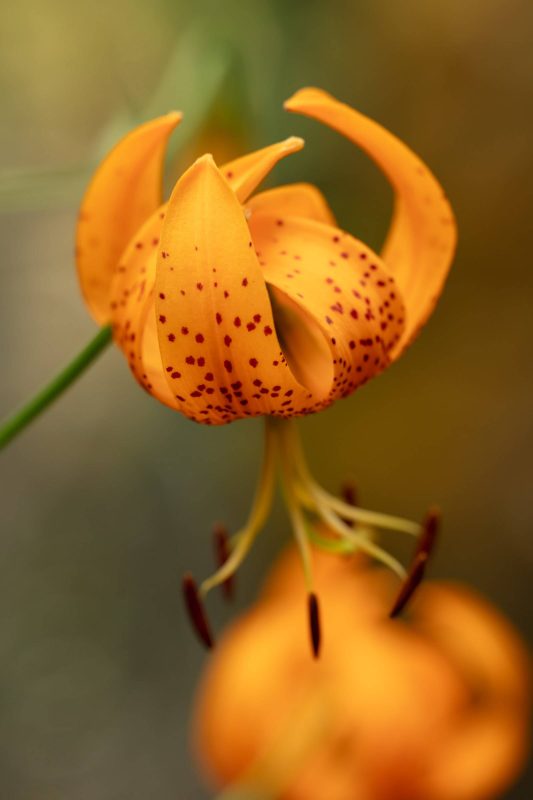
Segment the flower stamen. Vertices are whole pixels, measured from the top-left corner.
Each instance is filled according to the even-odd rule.
[[[227,561],[230,555],[230,544],[228,531],[225,525],[218,523],[213,527],[213,540],[216,562],[218,568],[222,567]],[[229,600],[233,599],[235,580],[235,575],[231,575],[221,586],[225,598]]]
[[[356,483],[354,480],[350,479],[344,482],[341,488],[341,495],[343,500],[351,507],[358,507],[358,488]],[[350,527],[354,527],[354,521],[349,519],[344,519],[344,522]]]
[[[424,576],[428,558],[426,553],[420,552],[415,558],[405,580],[402,585],[400,591],[389,615],[392,620],[400,615],[406,606],[420,584]]]
[[[291,438],[291,450],[302,485],[308,489],[313,489],[313,493],[318,497],[336,513],[349,520],[380,529],[395,531],[418,537],[422,530],[420,524],[409,520],[356,507],[352,504],[330,494],[319,485],[310,474],[296,431],[293,426],[288,433]]]
[[[320,614],[318,598],[315,592],[310,592],[308,596],[309,628],[313,655],[315,659],[319,658],[321,639]]]
[[[358,508],[355,484],[346,484],[343,490],[344,500],[330,495],[311,477],[293,421],[268,416],[265,420],[265,454],[254,501],[246,525],[230,539],[225,526],[217,525],[214,529],[215,550],[219,568],[197,588],[190,575],[184,581],[185,598],[191,619],[202,641],[211,647],[212,639],[201,602],[212,588],[222,586],[226,597],[231,597],[235,573],[244,560],[265,523],[272,504],[277,466],[294,536],[301,559],[307,592],[307,610],[311,650],[315,658],[319,656],[321,640],[319,604],[314,588],[311,544],[337,555],[351,555],[360,551],[384,565],[399,577],[402,584],[390,616],[397,617],[404,609],[424,576],[426,565],[435,544],[440,516],[438,509],[430,509],[423,524]],[[407,570],[398,560],[378,543],[379,530],[390,530],[417,537],[417,544],[411,565]]]
[[[422,528],[422,532],[417,545],[411,566],[390,613],[390,618],[393,619],[399,616],[405,608],[423,579],[428,561],[434,549],[439,530],[440,516],[440,509],[432,508],[427,512]]]
[[[231,553],[225,562],[213,575],[201,583],[200,593],[204,598],[212,588],[224,583],[233,576],[246,557],[265,522],[271,507],[275,482],[275,440],[267,424],[265,430],[265,451],[262,469],[251,511],[247,522],[243,529],[233,536],[230,541],[231,547]]]
[[[191,574],[187,573],[183,578],[182,583],[182,588],[187,610],[192,624],[198,636],[204,645],[209,649],[213,648],[214,642],[207,616],[196,584]]]

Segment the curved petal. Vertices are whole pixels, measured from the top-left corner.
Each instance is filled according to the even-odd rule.
[[[181,120],[181,113],[172,112],[166,115],[139,126],[120,141],[99,166],[84,196],[81,207],[76,237],[76,253],[79,278],[84,297],[95,320],[100,323],[106,323],[109,319],[109,294],[114,268],[130,239],[145,220],[161,203],[161,179],[166,143],[171,132]]]
[[[244,203],[256,188],[278,162],[286,156],[302,149],[304,145],[304,140],[298,137],[290,137],[283,141],[250,153],[224,165],[219,169],[232,188],[240,202]]]
[[[165,374],[182,412],[196,421],[211,424],[222,424],[240,417],[262,414],[293,415],[296,409],[305,409],[310,393],[297,382],[283,357],[276,334],[270,301],[242,208],[233,192],[210,156],[203,156],[179,180],[170,199],[162,231],[156,278],[156,314],[159,343]]]
[[[312,87],[298,92],[284,104],[286,109],[318,120],[338,131],[366,151],[387,176],[396,193],[395,211],[382,256],[387,267],[396,280],[405,302],[407,311],[405,329],[392,354],[395,359],[415,337],[432,312],[443,287],[454,253],[456,242],[456,228],[453,213],[440,185],[422,161],[402,142],[378,124],[324,92]]]
[[[145,253],[141,252],[146,246],[148,254],[152,251],[152,245],[158,243],[162,222],[157,222],[157,218],[163,220],[169,203],[165,202],[156,207],[157,214],[152,208],[150,214],[154,213],[154,220],[145,228],[146,216],[139,220],[139,224],[134,230],[131,237],[125,242],[120,254],[120,258],[114,259],[113,264],[106,269],[106,278],[110,286],[110,293],[113,297],[116,306],[117,296],[134,282],[139,263],[145,261]],[[268,173],[280,159],[300,149],[304,141],[294,138],[248,154],[236,162],[234,170],[228,170],[227,182],[238,197],[247,195]],[[88,259],[80,259],[86,263]],[[132,242],[134,248],[132,253]]]
[[[346,396],[386,367],[389,362],[389,353],[402,335],[404,320],[402,299],[393,279],[387,274],[379,257],[365,245],[339,229],[303,218],[262,215],[252,215],[250,227],[265,280],[273,289],[276,310],[275,317],[285,354],[293,371],[298,375],[301,368],[306,376],[316,374],[321,369],[317,358],[313,361],[308,350],[303,350],[299,339],[306,320],[301,318],[298,325],[290,326],[282,316],[287,306],[294,313],[300,312],[313,322],[329,349],[328,362],[333,365],[330,390],[324,406],[340,397]]]
[[[164,212],[160,207],[137,232],[122,256],[111,287],[111,310],[114,338],[117,345],[121,348],[136,379],[145,390],[170,407],[177,408],[177,402],[169,387],[163,370],[156,329],[154,298],[154,288],[156,272],[157,251]]]
[[[297,183],[278,187],[263,192],[254,196],[247,204],[247,208],[252,214],[261,213],[284,216],[299,216],[325,223],[331,225],[337,225],[334,216],[321,192],[313,184]]]
[[[135,233],[114,269],[110,292],[110,304],[115,341],[123,351],[134,376],[144,389],[165,404],[183,411],[186,405],[186,398],[177,400],[175,382],[182,376],[178,369],[167,369],[169,376],[165,375],[159,348],[154,293],[157,248],[159,244],[162,226],[168,206],[167,202],[159,207]],[[248,167],[246,171],[246,183],[250,187],[263,178],[268,170],[281,158],[299,148],[299,142],[281,143],[245,157]],[[239,173],[227,180],[231,187],[239,187],[243,173]],[[166,323],[165,314],[161,313],[159,317],[159,326]],[[192,417],[195,413],[194,406],[189,406],[187,414]],[[283,401],[286,408],[291,405],[284,396]],[[254,394],[258,394],[258,387],[254,386]]]

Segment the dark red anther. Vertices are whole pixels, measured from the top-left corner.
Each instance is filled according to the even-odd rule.
[[[356,482],[353,480],[348,480],[343,483],[341,488],[341,492],[342,496],[346,503],[354,507],[358,505],[358,491]]]
[[[415,558],[412,564],[408,574],[401,588],[396,600],[390,613],[390,618],[394,619],[400,615],[406,606],[423,579],[428,558],[427,554],[423,553],[419,553]]]
[[[341,493],[342,497],[347,504],[354,507],[358,506],[358,491],[356,482],[352,480],[346,480],[341,487]],[[350,527],[354,527],[354,520],[344,519],[345,524]]]
[[[229,537],[227,529],[224,525],[217,523],[213,529],[214,546],[216,563],[218,568],[222,567],[228,559],[230,554]],[[235,584],[234,576],[232,575],[225,580],[223,584],[220,585],[225,597],[229,600],[233,599]]]
[[[438,533],[441,515],[439,509],[433,507],[427,513],[422,526],[422,531],[419,538],[411,566],[390,613],[390,618],[395,618],[401,614],[410,600],[423,579],[428,560],[434,549]]]
[[[308,597],[309,630],[313,656],[316,660],[319,656],[321,641],[320,615],[318,599],[315,593],[311,592]]]
[[[416,555],[420,553],[425,553],[429,557],[432,553],[434,549],[439,530],[441,517],[440,509],[434,507],[429,510],[424,520],[422,532],[419,539]]]
[[[203,604],[199,594],[197,586],[191,574],[187,573],[182,580],[182,587],[184,599],[190,620],[198,636],[204,645],[210,649],[214,646],[214,642]]]

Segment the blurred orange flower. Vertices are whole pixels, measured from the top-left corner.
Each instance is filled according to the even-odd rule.
[[[303,140],[294,137],[218,167],[209,154],[200,158],[180,177],[167,204],[162,204],[161,179],[166,140],[182,117],[176,111],[138,127],[119,143],[98,168],[82,203],[77,236],[77,263],[83,294],[96,321],[113,325],[115,337],[140,385],[162,402],[200,423],[221,424],[243,417],[261,415],[291,417],[319,410],[354,391],[400,356],[432,312],[450,266],[456,239],[454,216],[440,186],[422,162],[400,141],[374,122],[318,89],[303,89],[285,103],[287,110],[313,117],[334,128],[367,151],[389,179],[396,193],[395,213],[382,256],[337,227],[328,205],[315,186],[295,183],[249,197],[279,159],[302,148]]]
[[[395,592],[394,579],[382,571],[370,568],[363,556],[347,560],[323,553],[314,553],[315,578],[327,616],[326,645],[320,662],[308,659],[306,638],[299,623],[304,589],[294,551],[284,556],[270,578],[259,602],[226,633],[208,666],[197,700],[195,720],[195,741],[201,763],[214,784],[235,786],[235,796],[307,800],[486,800],[497,797],[514,780],[523,765],[527,751],[530,701],[529,658],[513,627],[482,598],[462,586],[437,582],[423,586],[404,625],[384,620]]]

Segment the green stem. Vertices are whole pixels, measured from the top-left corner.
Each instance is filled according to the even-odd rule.
[[[104,326],[79,354],[46,386],[25,405],[8,418],[0,427],[0,450],[4,447],[20,433],[43,411],[73,383],[90,365],[96,358],[112,341],[112,330],[110,326]]]

